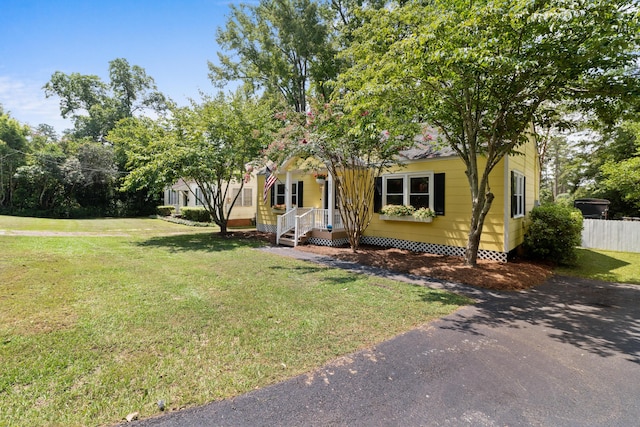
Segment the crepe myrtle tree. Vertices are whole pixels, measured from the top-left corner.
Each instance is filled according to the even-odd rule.
[[[176,109],[168,126],[164,128],[154,125],[154,138],[142,136],[137,143],[129,141],[128,155],[131,172],[125,180],[125,189],[136,189],[152,187],[160,190],[182,179],[195,182],[202,191],[199,195],[194,194],[211,214],[212,221],[220,227],[220,234],[227,234],[228,218],[240,192],[232,199],[230,190],[233,183],[239,183],[242,188],[247,178],[246,166],[258,156],[270,137],[275,120],[266,105],[239,92],[231,96],[219,95],[189,107]]]
[[[536,113],[543,103],[550,105],[568,100],[575,106],[598,113],[616,111],[621,102],[638,96],[637,65],[640,33],[637,3],[626,0],[494,0],[438,0],[426,2],[391,2],[386,8],[363,10],[363,23],[353,34],[352,44],[342,53],[354,65],[342,74],[339,84],[351,109],[395,111],[404,123],[427,123],[436,127],[465,164],[471,199],[471,216],[465,258],[467,265],[475,266],[484,223],[495,196],[491,189],[489,174],[504,156],[515,152],[524,141]]]
[[[306,113],[286,112],[277,116],[283,123],[279,136],[266,150],[265,155],[268,159],[278,164],[289,158],[298,157],[303,160],[310,157],[314,157],[323,163],[331,175],[334,182],[338,207],[351,249],[356,253],[360,244],[360,239],[372,219],[375,187],[375,178],[398,162],[398,152],[412,145],[414,140],[395,136],[386,129],[390,121],[388,115],[366,110],[345,110],[338,101],[323,103],[315,99],[310,99],[310,109]]]

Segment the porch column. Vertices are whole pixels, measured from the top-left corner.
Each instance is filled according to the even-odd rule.
[[[287,213],[291,208],[292,210],[292,204],[291,183],[292,185],[291,172],[289,171],[286,172],[285,187],[285,201],[286,209]]]
[[[327,195],[328,199],[326,203],[328,210],[327,225],[331,224],[333,226],[334,219],[335,201],[335,194],[334,183],[332,175],[328,172],[327,177],[326,185],[328,186]]]

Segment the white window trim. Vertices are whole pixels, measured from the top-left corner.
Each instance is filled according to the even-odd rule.
[[[178,198],[177,191],[172,189],[169,190],[168,204],[171,205],[177,205],[178,203]]]
[[[515,191],[513,195],[516,200],[516,209],[514,212],[513,218],[521,218],[525,216],[525,212],[526,208],[524,205],[524,198],[526,190],[524,187],[525,175],[517,170],[513,170],[515,181]]]
[[[382,186],[382,204],[385,205],[387,200],[387,179],[394,179],[403,178],[403,205],[410,205],[410,178],[421,177],[429,177],[429,208],[433,210],[434,208],[434,175],[433,171],[423,171],[421,172],[414,172],[398,174],[391,174],[383,175]]]
[[[274,204],[278,205],[283,204],[287,204],[288,200],[291,200],[292,206],[297,206],[298,202],[298,190],[297,181],[290,184],[283,183],[277,183],[272,187],[274,192]],[[284,203],[278,203],[278,197],[284,197]],[[281,192],[277,191],[281,188],[284,190]],[[296,203],[292,203],[294,198],[296,199]],[[290,193],[290,198],[287,198],[288,193]],[[293,190],[295,185],[295,191]]]

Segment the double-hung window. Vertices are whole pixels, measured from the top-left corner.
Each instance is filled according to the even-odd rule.
[[[238,197],[236,201],[235,206],[244,207],[252,207],[252,197],[253,195],[252,188],[232,188],[232,194],[231,199],[233,200],[237,195]]]
[[[417,209],[420,208],[429,208],[433,209],[433,173],[429,172],[421,172],[419,173],[411,173],[387,175],[383,177],[382,200],[383,205],[393,204],[394,205],[410,205]]]
[[[286,199],[285,184],[279,184],[274,185],[273,189],[275,190],[274,197],[274,205],[282,205],[286,204]],[[291,188],[291,200],[293,206],[298,206],[298,187],[297,183],[292,183]]]
[[[522,173],[515,171],[511,171],[511,216],[515,218],[519,217],[523,217],[525,214],[525,177]]]
[[[169,190],[169,204],[172,205],[177,205],[178,203],[178,199],[177,192],[174,190]]]

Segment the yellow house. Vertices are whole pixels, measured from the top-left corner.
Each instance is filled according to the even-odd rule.
[[[376,179],[376,194],[372,203],[375,213],[361,240],[362,244],[401,248],[413,251],[447,255],[464,255],[471,218],[471,197],[464,164],[450,148],[436,149],[427,145],[400,153],[401,164]],[[340,216],[335,204],[335,189],[330,175],[325,181],[316,181],[315,175],[294,168],[293,160],[277,170],[278,182],[264,193],[265,173],[258,174],[258,198],[256,220],[257,230],[276,233],[278,243],[296,245],[303,242],[328,246],[340,246],[348,243],[342,229]],[[524,241],[526,215],[539,200],[539,163],[535,143],[532,139],[518,149],[520,154],[505,156],[490,174],[490,187],[495,197],[484,224],[478,258],[507,262],[507,256]],[[428,207],[437,213],[434,219],[420,220],[411,216],[395,217],[382,215],[379,208],[389,204]]]

